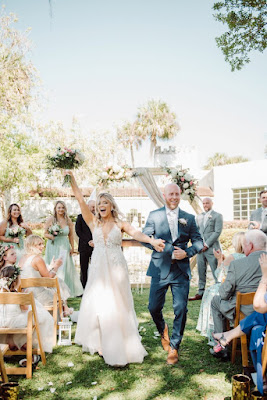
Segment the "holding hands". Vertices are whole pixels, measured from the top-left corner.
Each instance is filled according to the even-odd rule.
[[[165,247],[164,240],[160,239],[154,239],[153,237],[151,244],[156,251],[159,252],[163,252],[163,251]]]

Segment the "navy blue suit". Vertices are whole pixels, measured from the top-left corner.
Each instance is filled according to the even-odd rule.
[[[165,327],[165,323],[162,312],[165,301],[166,292],[170,286],[173,298],[173,307],[175,316],[172,334],[170,341],[173,348],[178,349],[181,342],[186,320],[188,295],[189,291],[189,284],[191,277],[190,264],[189,259],[203,249],[203,241],[200,234],[193,215],[179,209],[178,221],[178,238],[173,243],[166,212],[166,208],[164,207],[150,213],[143,231],[144,234],[165,240],[165,248],[163,252],[159,252],[153,251],[147,274],[152,277],[151,282],[148,308],[159,332],[162,333]],[[181,260],[172,260],[172,254],[174,250],[174,245],[186,251],[188,257]],[[143,243],[143,245],[152,249],[151,245]],[[179,222],[180,219],[186,220],[185,224]],[[192,245],[188,247],[189,240]]]

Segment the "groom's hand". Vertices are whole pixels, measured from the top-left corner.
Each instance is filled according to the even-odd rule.
[[[175,249],[173,252],[174,258],[178,260],[181,260],[187,257],[187,253],[182,249],[176,246],[174,246],[174,250]]]

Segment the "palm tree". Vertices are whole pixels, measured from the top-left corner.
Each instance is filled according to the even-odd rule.
[[[150,155],[153,156],[158,139],[167,140],[173,138],[177,134],[180,129],[180,127],[176,119],[176,114],[170,111],[169,106],[164,102],[160,100],[158,101],[152,99],[148,101],[148,103],[143,106],[139,107],[137,116],[136,125],[136,129],[139,135],[143,138],[149,138],[151,142]]]
[[[249,159],[245,157],[238,155],[240,156],[234,156],[230,157],[225,153],[219,153],[217,152],[212,156],[208,158],[207,163],[203,168],[203,169],[207,170],[211,169],[216,166],[220,166],[229,164],[240,163],[249,161]]]
[[[142,136],[142,132],[138,131],[136,128],[136,122],[131,123],[126,121],[123,125],[117,128],[117,137],[120,143],[126,148],[130,148],[132,166],[133,168],[135,167],[134,154],[134,146],[137,150],[141,145],[143,140],[144,140],[144,136]]]

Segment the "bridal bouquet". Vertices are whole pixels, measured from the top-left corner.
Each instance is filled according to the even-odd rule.
[[[49,170],[56,169],[74,169],[80,167],[83,163],[85,159],[84,156],[79,150],[66,147],[62,148],[58,147],[56,154],[53,156],[47,156],[47,165]],[[70,184],[71,179],[69,175],[65,175],[63,183],[63,187],[67,187],[71,185]]]
[[[48,232],[54,236],[57,236],[63,233],[63,230],[58,224],[54,224],[48,228]],[[54,244],[54,241],[52,241],[52,244]]]

